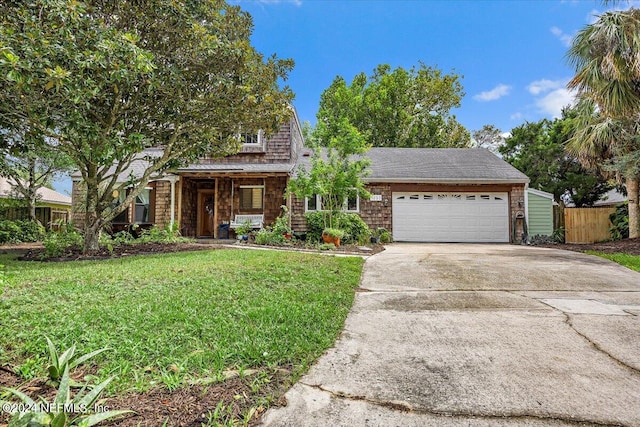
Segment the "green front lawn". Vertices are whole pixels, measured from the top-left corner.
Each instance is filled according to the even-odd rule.
[[[640,271],[640,255],[632,255],[621,253],[616,253],[612,254],[593,251],[586,251],[587,254],[595,255],[611,260],[628,268],[636,271]]]
[[[342,328],[359,282],[363,260],[286,252],[242,250],[216,250],[92,261],[57,263],[19,262],[0,254],[0,263],[5,265],[5,281],[0,286],[0,364],[11,366],[26,379],[46,374],[46,334],[62,350],[77,342],[80,355],[104,347],[113,348],[91,360],[98,368],[99,378],[118,375],[110,393],[134,390],[147,390],[158,385],[174,385],[178,382],[203,377],[220,378],[223,370],[285,366],[301,372],[326,349],[332,345]]]

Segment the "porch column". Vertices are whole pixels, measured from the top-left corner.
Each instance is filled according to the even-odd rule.
[[[179,181],[179,176],[174,175],[170,175],[166,177],[170,183],[171,187],[170,194],[171,194],[170,199],[170,228],[173,228],[175,221],[175,204],[176,200],[175,195],[176,188],[175,187],[176,182]]]

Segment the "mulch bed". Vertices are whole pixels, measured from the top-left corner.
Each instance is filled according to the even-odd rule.
[[[207,423],[219,405],[224,405],[225,409],[222,413],[228,419],[241,419],[257,401],[269,400],[272,406],[286,405],[284,394],[290,386],[291,376],[287,370],[278,370],[270,373],[271,380],[268,384],[261,386],[257,393],[252,391],[251,386],[252,375],[232,378],[220,383],[206,385],[191,385],[172,391],[162,388],[158,388],[142,393],[130,393],[102,400],[98,403],[106,410],[131,410],[135,412],[105,425],[125,427],[153,427],[165,425],[169,426],[198,427]],[[0,371],[0,385],[16,388],[35,399],[39,396],[44,396],[50,403],[54,398],[57,390],[42,379],[35,379],[26,383],[8,368],[2,367]],[[258,406],[249,422],[250,426],[257,425],[267,408]],[[9,416],[5,413],[0,413],[0,427],[6,426]],[[77,381],[82,379],[82,374],[75,375]]]
[[[105,259],[137,255],[143,255],[189,251],[220,249],[228,248],[230,244],[239,248],[248,247],[279,249],[296,251],[344,254],[371,255],[383,251],[385,247],[381,244],[373,244],[365,246],[351,245],[342,245],[333,250],[327,251],[319,251],[305,246],[303,242],[278,247],[253,245],[232,241],[228,244],[210,243],[174,243],[170,244],[154,243],[143,243],[131,245],[122,245],[114,247],[111,252],[106,248],[84,255],[79,247],[69,251],[65,256],[57,257],[46,257],[42,244],[36,243],[0,246],[0,253],[12,253],[17,255],[19,260],[26,261],[42,261],[55,262]]]
[[[624,239],[616,241],[603,242],[590,244],[552,244],[540,245],[541,247],[545,247],[568,250],[577,252],[594,251],[611,254],[612,253],[623,253],[631,255],[640,255],[640,238],[636,238],[632,239]]]

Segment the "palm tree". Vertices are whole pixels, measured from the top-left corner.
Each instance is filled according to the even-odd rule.
[[[629,201],[629,219],[630,237],[640,237],[638,194],[638,185],[640,178],[640,165],[638,161],[640,150],[640,135],[638,122],[640,118],[640,10],[632,8],[625,11],[612,11],[601,14],[596,22],[586,27],[577,34],[568,53],[569,60],[576,69],[576,74],[568,86],[577,91],[583,107],[582,123],[568,145],[568,149],[579,156],[584,163],[602,162],[608,159],[613,169],[619,172],[625,179]]]

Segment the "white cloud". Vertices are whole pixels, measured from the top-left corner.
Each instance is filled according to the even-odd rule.
[[[517,112],[513,114],[510,117],[511,120],[521,120],[523,118],[523,114],[521,112]]]
[[[547,93],[544,97],[536,99],[535,103],[540,112],[551,116],[554,118],[560,117],[562,109],[568,105],[573,105],[575,101],[575,92],[564,88],[560,88]]]
[[[527,89],[531,94],[536,95],[561,88],[566,86],[568,80],[554,80],[542,79],[533,82],[528,85]]]
[[[493,101],[501,98],[509,94],[510,90],[511,90],[511,86],[503,84],[499,84],[499,85],[492,89],[488,91],[481,92],[481,93],[474,96],[473,99],[484,102],[489,101]]]
[[[555,26],[550,29],[551,33],[557,37],[566,47],[570,47],[573,39],[573,36],[565,33],[559,28]]]

